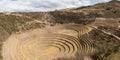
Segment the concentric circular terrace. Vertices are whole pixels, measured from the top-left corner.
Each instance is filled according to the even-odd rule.
[[[22,33],[18,34],[12,34],[8,39],[6,42],[4,42],[2,53],[3,55],[3,59],[6,60],[51,60],[63,57],[67,57],[67,58],[71,57],[75,57],[76,53],[81,54],[81,56],[84,55],[88,56],[92,53],[93,49],[92,40],[86,38],[84,39],[83,40],[81,36],[88,33],[88,32],[92,30],[92,28],[86,26],[80,25],[71,25],[67,24],[69,25],[62,25],[51,27],[47,27],[43,29],[36,29]]]

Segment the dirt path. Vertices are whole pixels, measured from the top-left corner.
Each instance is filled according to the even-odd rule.
[[[120,37],[117,36],[109,32],[107,32],[104,30],[99,29],[95,26],[91,26],[94,28],[108,35],[110,35],[114,37],[119,40],[120,40]]]

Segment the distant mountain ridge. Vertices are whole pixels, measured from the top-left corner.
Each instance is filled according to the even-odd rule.
[[[92,21],[96,18],[120,18],[120,1],[109,1],[111,2],[104,3],[100,3],[92,6],[88,6],[84,7],[76,8],[69,9],[59,10],[48,12],[35,12],[21,13],[23,12],[19,13],[11,13],[14,14],[21,14],[21,15],[30,17],[34,19],[42,20],[46,20],[50,22],[59,23],[64,23],[73,22],[80,23],[82,21],[88,20],[92,20]]]
[[[111,1],[106,3],[101,3],[91,6],[82,7],[78,8],[73,8],[61,10],[52,11],[48,12],[22,12],[4,13],[0,13],[0,48],[2,51],[2,46],[5,41],[10,35],[16,33],[14,34],[19,34],[19,33],[28,31],[34,29],[40,28],[41,29],[46,27],[47,26],[53,26],[61,24],[81,24],[79,25],[89,26],[93,28],[93,30],[88,33],[93,40],[96,53],[90,57],[94,60],[116,60],[114,59],[118,60],[120,59],[120,55],[119,51],[120,43],[119,37],[120,39],[120,1]],[[2,54],[0,56],[1,59],[0,60],[2,60]],[[70,60],[69,58],[68,60]],[[83,36],[84,38],[84,35]],[[114,52],[115,51],[117,52]],[[0,52],[1,53],[3,52]],[[116,55],[118,56],[115,56]]]

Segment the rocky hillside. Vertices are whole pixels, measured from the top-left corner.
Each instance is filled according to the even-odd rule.
[[[76,8],[67,9],[54,11],[46,12],[32,12],[26,13],[21,12],[7,13],[0,13],[0,58],[1,58],[0,60],[6,60],[7,58],[3,56],[3,46],[5,41],[13,34],[19,34],[25,32],[30,31],[34,29],[43,29],[47,26],[49,26],[53,27],[59,25],[65,26],[63,25],[65,24],[69,24],[70,26],[67,27],[73,27],[76,29],[84,32],[84,30],[85,29],[81,27],[83,26],[87,27],[85,30],[89,30],[90,29],[88,28],[93,29],[88,32],[85,31],[85,34],[81,35],[79,39],[82,40],[87,40],[85,41],[78,41],[82,44],[81,42],[83,42],[83,49],[87,49],[87,47],[89,48],[89,44],[92,44],[90,47],[94,48],[92,54],[86,53],[91,56],[88,57],[90,58],[85,59],[83,55],[81,58],[81,55],[77,54],[76,55],[74,58],[69,58],[61,57],[54,60],[88,60],[119,60],[120,58],[120,1],[111,1],[106,3],[101,3],[91,6]],[[88,43],[87,38],[92,40],[92,43]],[[71,24],[78,24],[78,27],[77,25],[73,26],[71,26]],[[89,38],[88,36],[86,37],[87,34],[89,34]],[[61,30],[63,28],[59,28],[58,31],[59,29]],[[66,26],[65,29],[68,29]],[[68,36],[70,32],[69,33],[67,32]],[[88,45],[84,45],[87,44],[88,44]]]
[[[113,1],[105,3],[101,3],[91,6],[83,7],[70,9],[58,10],[50,12],[38,12],[34,13],[36,12],[30,13],[19,13],[25,16],[32,17],[30,18],[41,20],[46,20],[51,21],[57,23],[66,23],[70,22],[81,23],[83,21],[88,20],[86,21],[92,20],[92,21],[96,18],[119,18],[120,16],[120,7],[119,9],[120,5],[120,1]],[[17,12],[16,14],[18,14]]]

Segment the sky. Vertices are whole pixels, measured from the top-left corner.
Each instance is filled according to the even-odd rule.
[[[62,9],[68,8],[79,7],[85,6],[92,5],[99,3],[111,1],[112,0],[0,0],[0,12],[33,12],[46,11],[50,11]]]

